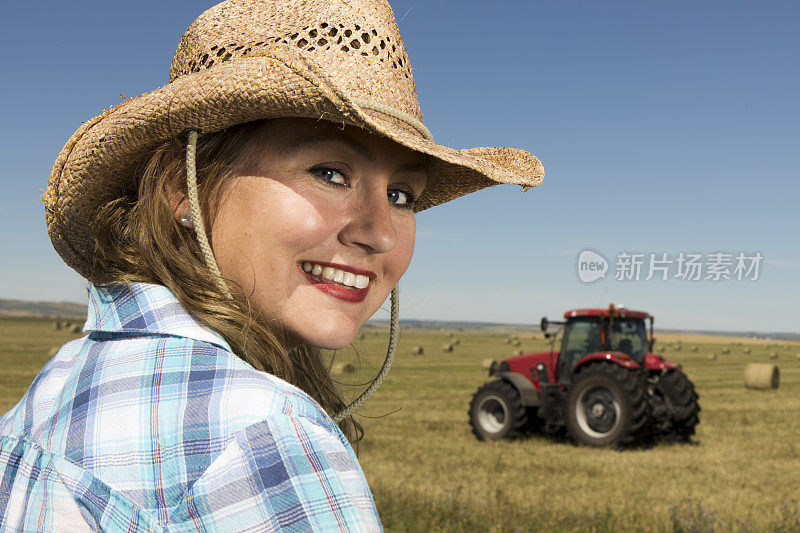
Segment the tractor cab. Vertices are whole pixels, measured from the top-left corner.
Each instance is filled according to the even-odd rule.
[[[621,357],[632,360],[641,365],[647,353],[652,346],[652,316],[643,312],[631,311],[611,305],[608,309],[579,309],[568,311],[564,316],[565,322],[549,322],[545,319],[542,320],[542,329],[546,330],[549,324],[564,325],[561,343],[561,348],[556,369],[556,375],[561,384],[566,385],[570,383],[578,363],[586,357],[604,352],[617,352]],[[647,333],[646,320],[650,321],[650,339]]]

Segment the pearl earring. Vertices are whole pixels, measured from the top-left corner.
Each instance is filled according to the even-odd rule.
[[[180,215],[179,219],[179,223],[183,226],[187,228],[192,228],[193,226],[193,222],[191,214],[187,212]]]

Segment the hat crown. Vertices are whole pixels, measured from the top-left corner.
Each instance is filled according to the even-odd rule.
[[[250,56],[265,55],[271,48],[291,46],[318,65],[330,78],[350,96],[386,105],[422,121],[414,80],[406,51],[391,8],[385,0],[227,0],[202,13],[185,32],[179,44],[170,69],[170,81],[232,61]]]

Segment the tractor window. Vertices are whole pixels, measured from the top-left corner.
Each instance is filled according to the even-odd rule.
[[[600,321],[596,318],[592,317],[590,318],[579,318],[570,320],[566,328],[565,334],[562,345],[562,353],[560,358],[570,373],[576,361],[587,355],[601,349],[600,338]]]
[[[618,351],[630,355],[632,359],[639,361],[643,359],[647,351],[647,340],[644,321],[641,319],[618,319],[613,322],[610,347],[611,351]]]

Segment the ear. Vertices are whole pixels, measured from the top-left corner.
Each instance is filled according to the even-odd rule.
[[[184,192],[176,189],[169,183],[165,183],[164,185],[170,207],[173,214],[173,218],[178,222],[182,215],[189,213],[191,209],[188,198]]]

